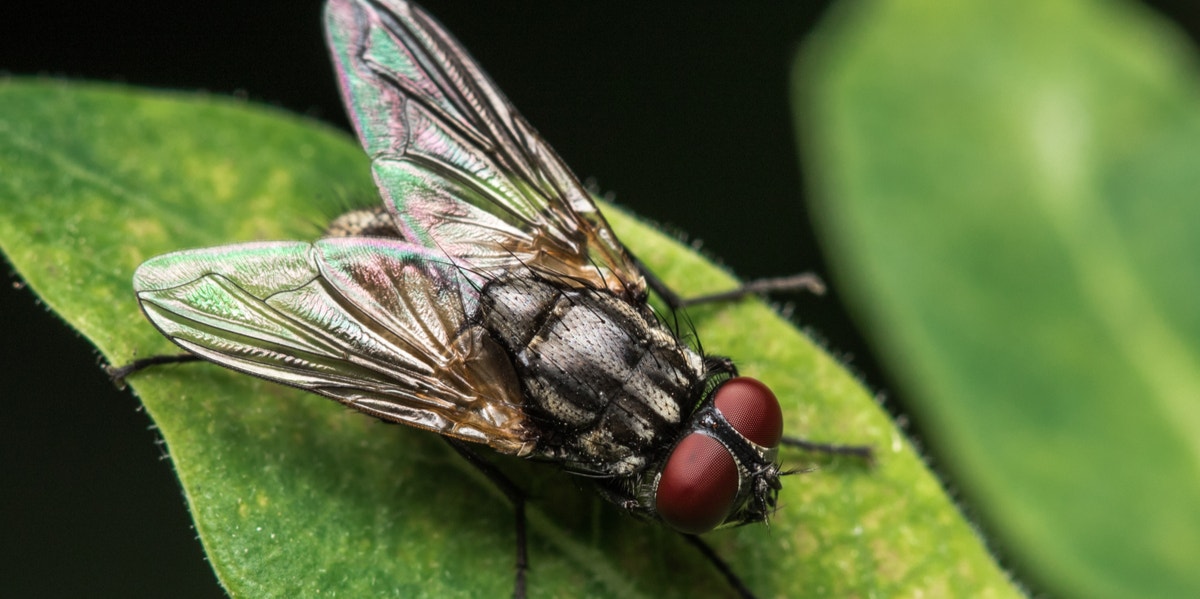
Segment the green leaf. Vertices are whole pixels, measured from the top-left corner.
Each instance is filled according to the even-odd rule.
[[[1195,53],[1179,32],[1134,3],[1020,0],[1005,2],[844,2],[820,28],[795,71],[803,141],[820,198],[816,209],[839,286],[849,291],[861,322],[903,386],[935,447],[1011,554],[1054,595],[1090,597],[1180,597],[1200,595],[1200,386],[1200,267],[1200,106]]]
[[[326,221],[347,207],[377,202],[365,156],[350,138],[294,116],[222,99],[70,83],[11,80],[0,83],[0,247],[32,288],[113,363],[177,350],[142,319],[130,288],[130,275],[141,261],[167,251],[261,239],[314,239]],[[514,542],[511,505],[432,433],[377,422],[326,400],[201,363],[146,370],[130,380],[166,441],[202,541],[222,584],[233,596],[505,596],[512,590]],[[1017,594],[911,448],[864,389],[836,362],[764,305],[749,301],[691,313],[707,350],[737,356],[745,372],[771,383],[785,404],[788,431],[815,439],[873,444],[879,455],[877,467],[794,452],[785,455],[788,467],[819,467],[787,478],[772,526],[749,526],[708,535],[711,542],[762,596],[1012,596]],[[531,595],[536,596],[709,596],[726,585],[720,575],[679,536],[661,527],[633,520],[591,493],[584,480],[520,459],[498,461],[530,494]],[[727,288],[733,280],[674,241],[617,211],[607,210],[619,234],[670,283],[697,292]]]

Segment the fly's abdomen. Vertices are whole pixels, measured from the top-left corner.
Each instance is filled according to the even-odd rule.
[[[703,371],[700,357],[660,326],[646,306],[637,306],[603,291],[560,287],[539,278],[513,278],[494,281],[484,288],[481,300],[483,323],[509,351],[525,392],[530,418],[541,427],[538,453],[581,469],[625,476],[643,467],[652,451],[675,437],[702,390]]]

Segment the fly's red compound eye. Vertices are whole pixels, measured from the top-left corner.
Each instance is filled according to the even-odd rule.
[[[781,407],[772,391],[758,380],[747,377],[734,377],[723,384],[715,391],[714,406],[737,432],[755,444],[769,449],[777,446],[782,438],[783,428],[783,419]]]
[[[671,526],[685,533],[698,534],[709,531],[724,522],[733,506],[739,488],[739,474],[735,461],[727,448],[713,437],[693,432],[684,438],[671,453],[661,475],[656,494],[656,509],[660,517]],[[769,449],[778,446],[782,437],[783,427],[782,410],[774,394],[760,381],[746,377],[735,377],[722,384],[715,392],[712,403],[734,430],[753,443]]]
[[[737,494],[739,483],[739,474],[733,458],[725,447],[713,437],[693,432],[684,438],[673,450],[662,472],[656,493],[656,509],[660,517],[669,525],[684,533],[697,534],[707,532],[722,523],[727,517]]]

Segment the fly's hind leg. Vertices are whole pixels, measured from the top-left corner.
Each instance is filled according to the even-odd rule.
[[[503,492],[513,505],[515,514],[517,551],[513,595],[514,599],[526,599],[526,576],[528,565],[526,535],[525,496],[523,491],[497,468],[478,454],[474,449],[464,442],[449,438],[443,437],[455,451],[481,472]]]
[[[139,359],[133,361],[121,366],[106,365],[105,369],[111,380],[120,388],[124,388],[124,379],[130,375],[155,366],[203,361],[203,358],[193,354],[180,354],[176,355],[162,355]]]

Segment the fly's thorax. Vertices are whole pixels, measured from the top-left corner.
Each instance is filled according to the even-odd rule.
[[[531,422],[538,427],[539,445],[535,455],[562,463],[568,468],[609,476],[631,476],[657,460],[665,447],[674,441],[704,392],[704,360],[660,323],[646,303],[629,301],[605,291],[574,287],[537,277],[508,276],[489,282],[480,293],[480,321],[508,351],[521,382]]]

